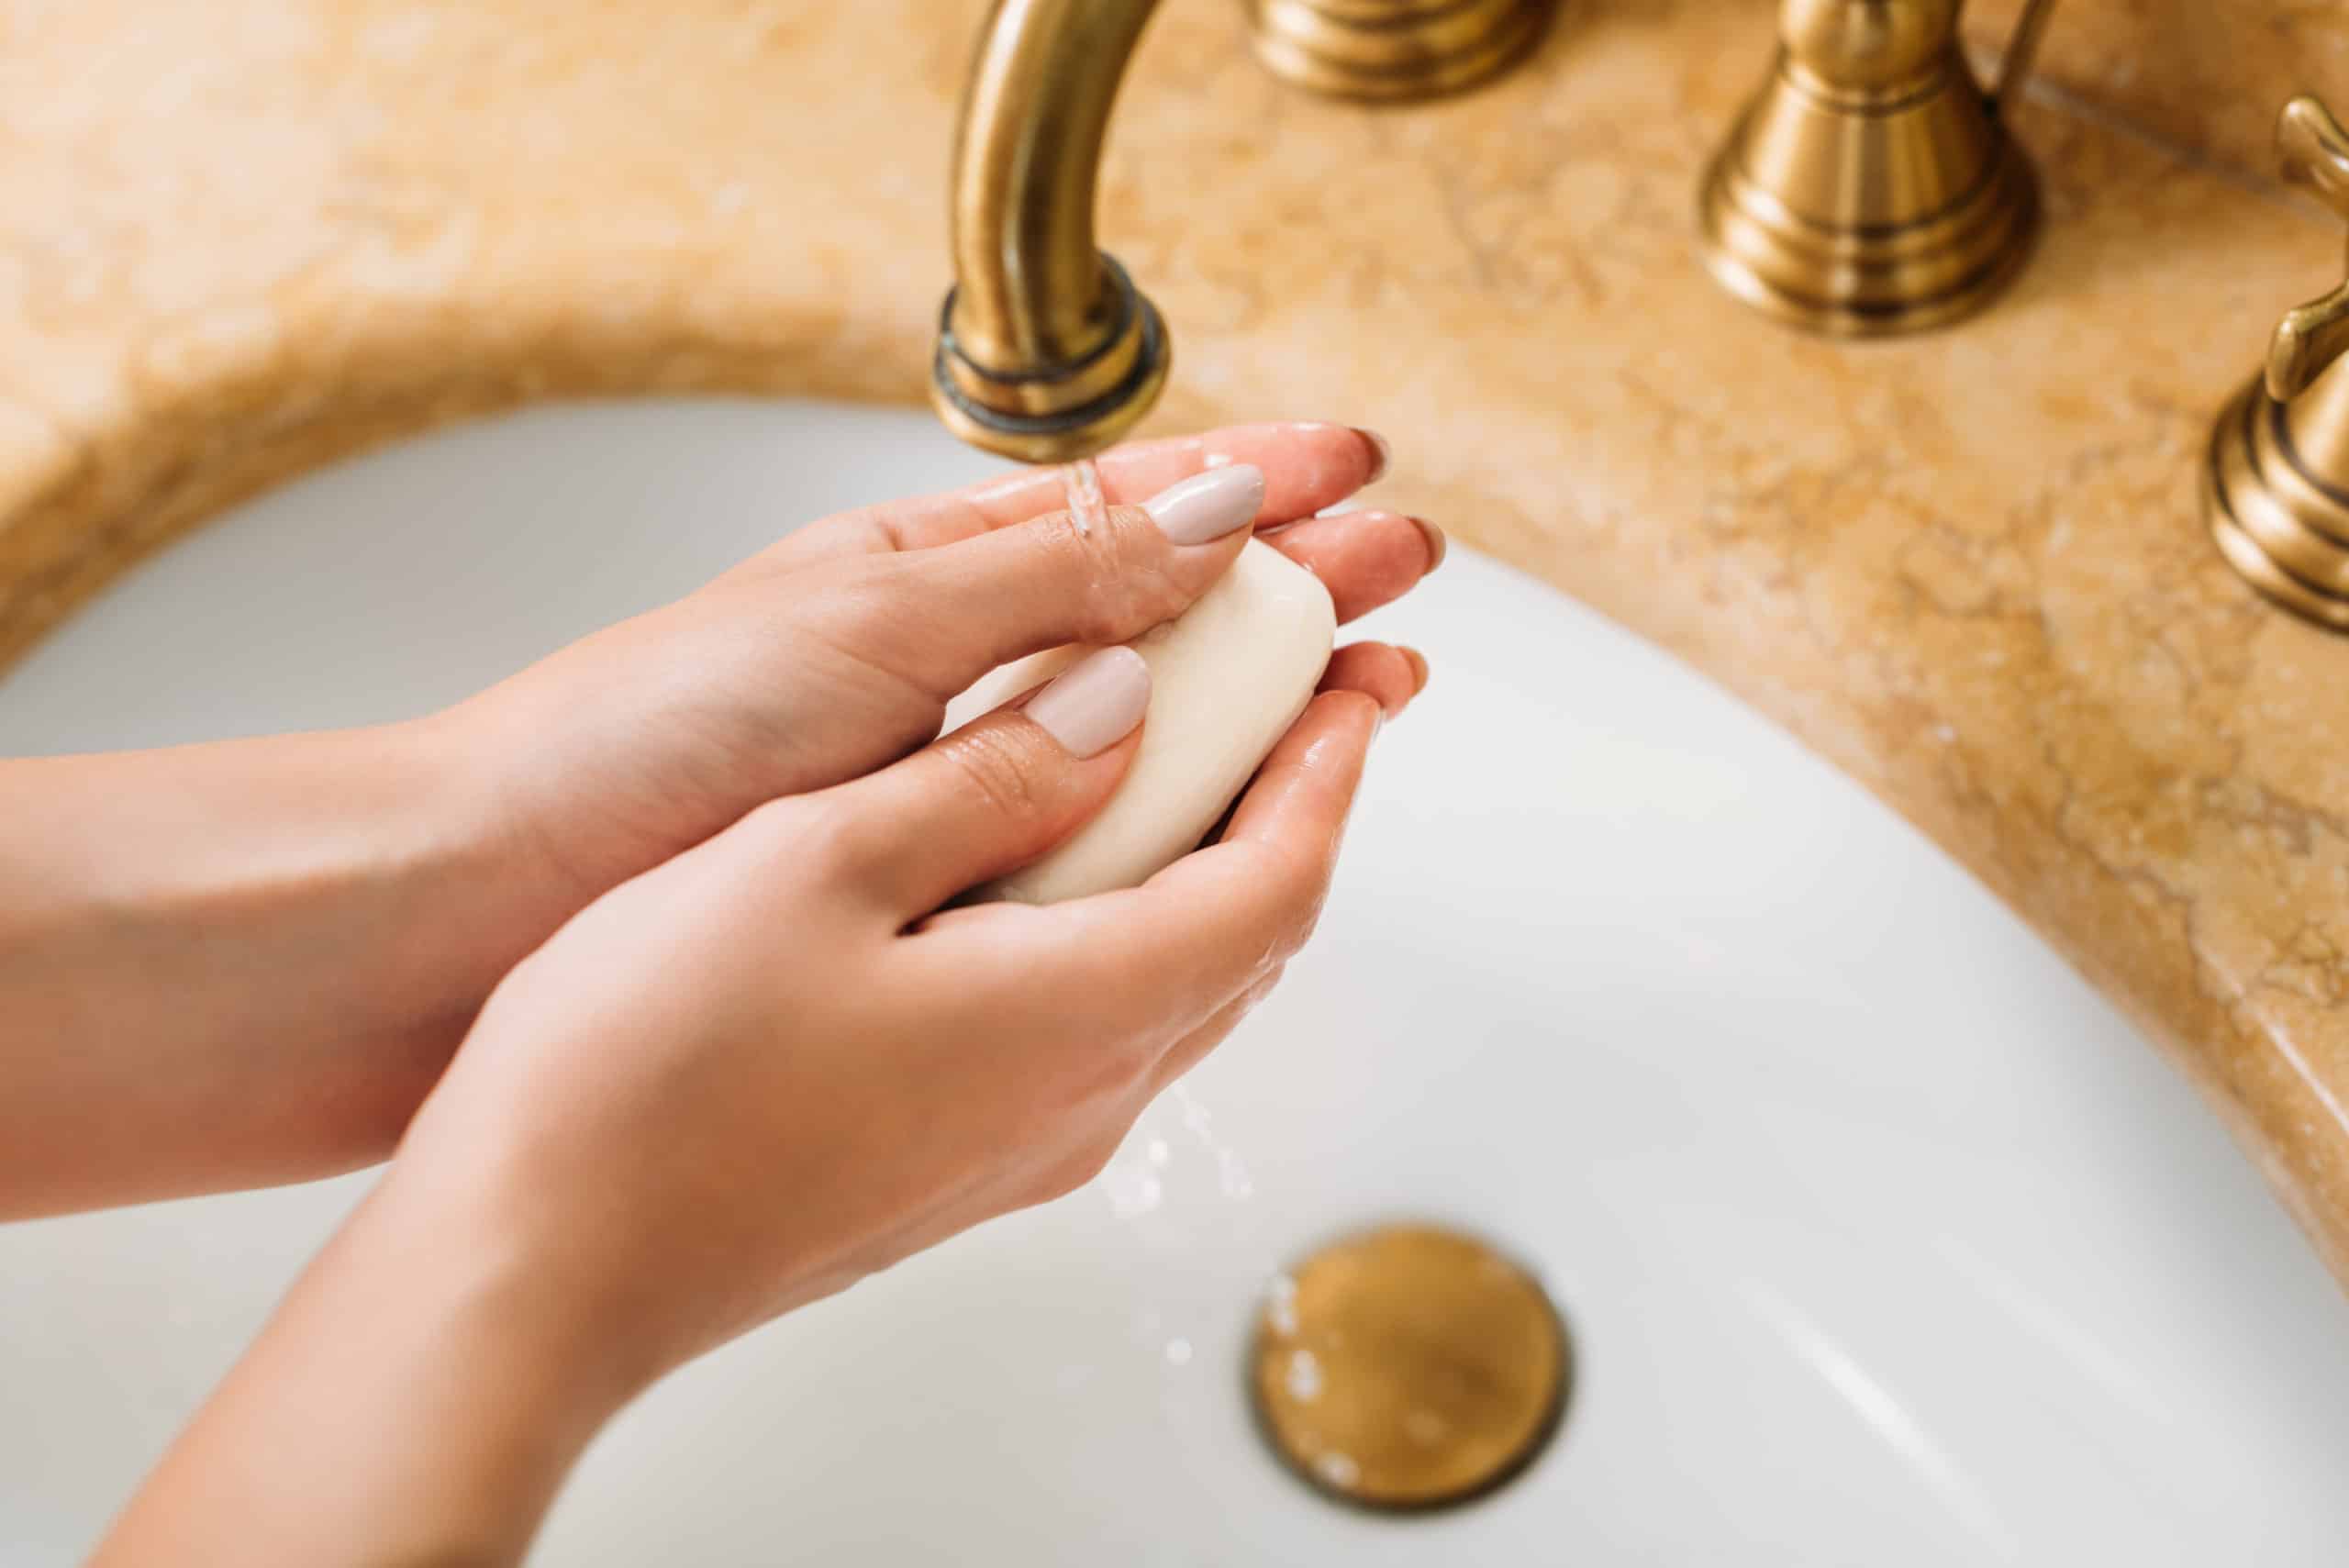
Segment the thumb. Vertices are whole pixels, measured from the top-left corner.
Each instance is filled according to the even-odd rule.
[[[859,847],[837,870],[903,922],[931,913],[958,893],[1031,862],[1058,844],[1102,807],[1125,774],[1150,698],[1151,678],[1147,662],[1130,648],[1116,645],[1085,655],[1021,704],[988,714],[885,769],[823,793],[857,826],[847,840]]]

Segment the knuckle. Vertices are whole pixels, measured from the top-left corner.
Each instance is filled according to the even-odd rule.
[[[1037,771],[1033,751],[1016,739],[1017,729],[1008,725],[985,723],[961,733],[941,746],[941,757],[951,771],[956,787],[982,803],[986,811],[1008,821],[1024,823],[1035,819],[1043,808],[1044,790]]]
[[[874,836],[870,823],[839,801],[803,797],[762,806],[756,815],[767,819],[764,828],[784,852],[783,862],[798,868],[813,881],[828,884],[852,878],[871,857]]]

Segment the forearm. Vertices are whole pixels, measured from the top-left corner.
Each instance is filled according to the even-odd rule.
[[[602,1422],[633,1393],[639,1380],[575,1311],[576,1301],[538,1261],[482,1226],[403,1198],[396,1173],[360,1208],[298,1282],[264,1330],[126,1508],[92,1562],[98,1567],[361,1568],[496,1564],[518,1561],[562,1479]]]
[[[495,807],[432,724],[249,740],[141,753],[0,762],[0,1218],[317,1176],[385,1156],[498,975],[552,929],[568,910],[499,827]]]

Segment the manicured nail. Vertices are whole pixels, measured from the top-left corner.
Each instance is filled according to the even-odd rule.
[[[1430,667],[1424,656],[1415,649],[1407,646],[1397,649],[1412,669],[1414,679],[1412,695],[1416,696],[1426,688],[1430,674]]]
[[[1116,646],[1095,651],[1073,664],[1030,698],[1023,711],[1076,759],[1087,759],[1107,750],[1133,730],[1145,716],[1151,691],[1150,671],[1143,658],[1129,647]]]
[[[1251,464],[1236,463],[1193,475],[1142,504],[1157,528],[1174,544],[1197,545],[1213,541],[1253,522],[1266,495],[1263,471]]]
[[[1440,528],[1426,519],[1414,516],[1408,518],[1422,533],[1429,553],[1429,561],[1423,573],[1432,573],[1444,562],[1448,547],[1447,536]]]
[[[1384,438],[1375,432],[1364,428],[1353,427],[1353,431],[1372,450],[1373,459],[1371,471],[1364,483],[1367,484],[1375,482],[1388,472],[1391,457],[1391,447]]]

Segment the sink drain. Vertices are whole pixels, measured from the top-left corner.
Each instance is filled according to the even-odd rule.
[[[1277,1279],[1262,1309],[1251,1354],[1250,1383],[1262,1429],[1282,1461],[1315,1486],[1345,1501],[1386,1510],[1430,1509],[1470,1501],[1514,1477],[1538,1455],[1560,1422],[1571,1379],[1571,1352],[1563,1320],[1532,1275],[1475,1237],[1434,1226],[1395,1223],[1319,1250]]]

